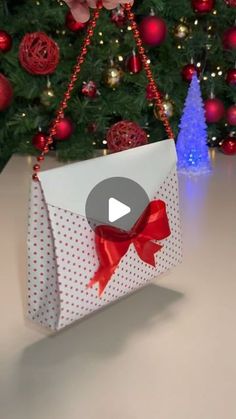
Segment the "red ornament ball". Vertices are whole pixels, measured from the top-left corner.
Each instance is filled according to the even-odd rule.
[[[0,52],[5,53],[9,51],[11,49],[12,45],[12,38],[6,31],[2,30],[0,30]]]
[[[210,98],[206,100],[204,104],[205,108],[205,113],[206,121],[209,123],[216,123],[220,121],[223,118],[225,111],[223,102],[220,99],[216,98]]]
[[[58,124],[56,128],[56,132],[55,137],[57,140],[62,140],[60,141],[66,140],[72,135],[74,131],[74,127],[73,123],[70,118],[66,117],[64,117]]]
[[[29,33],[24,36],[20,44],[19,51],[19,60],[23,68],[31,74],[38,75],[46,75],[51,74],[55,71],[59,61],[59,48],[56,42],[49,37],[43,32],[36,32],[34,33]]]
[[[165,41],[167,34],[167,26],[165,22],[162,18],[155,16],[149,16],[144,18],[141,22],[139,27],[140,31],[140,34],[142,39],[145,44],[152,47],[157,46],[161,44]]]
[[[234,125],[235,127],[236,123],[236,105],[233,105],[229,107],[226,112],[226,117],[227,123],[230,125]]]
[[[235,155],[236,153],[236,140],[230,137],[226,139],[225,139],[222,144],[220,150],[227,155]]]
[[[214,7],[215,3],[215,0],[192,0],[192,7],[195,12],[200,13],[208,13],[212,11]]]
[[[98,95],[98,91],[96,83],[92,81],[90,81],[86,83],[86,82],[83,83],[82,92],[84,96],[92,99],[96,97]]]
[[[236,7],[236,0],[225,0],[225,2],[227,5],[228,6],[233,8]]]
[[[198,73],[199,71],[197,67],[193,64],[188,64],[184,66],[182,70],[182,76],[183,80],[188,81],[186,82],[191,82],[193,76],[196,72]]]
[[[76,21],[73,16],[71,12],[69,11],[68,11],[65,17],[65,25],[70,31],[75,32],[83,30],[87,25],[87,23],[84,23]]]
[[[230,69],[227,71],[226,78],[227,83],[231,86],[236,86],[236,68],[232,68],[234,69]]]
[[[39,132],[35,134],[32,140],[32,143],[35,148],[41,151],[44,151],[44,149],[47,143],[47,136],[46,134],[42,132]]]
[[[142,62],[140,56],[134,52],[133,52],[131,56],[128,58],[127,63],[127,67],[128,71],[134,74],[135,74],[139,73],[142,69]]]
[[[119,7],[119,8],[112,10],[111,15],[111,21],[119,28],[123,28],[125,26],[126,22],[126,17],[125,12],[123,7]]]
[[[11,84],[7,78],[2,74],[0,74],[0,111],[5,111],[10,105],[12,101],[13,97],[13,89]]]
[[[124,120],[119,122],[115,124],[108,130],[106,138],[107,140],[108,149],[113,152],[123,151],[129,149],[144,145],[148,143],[147,133],[137,124],[131,121]]]
[[[226,30],[223,35],[223,44],[224,48],[228,50],[235,49],[236,49],[236,26],[235,26]]]

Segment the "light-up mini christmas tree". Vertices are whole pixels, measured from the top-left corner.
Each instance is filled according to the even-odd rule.
[[[184,108],[183,114],[180,125],[180,130],[177,141],[178,167],[179,171],[183,173],[196,174],[200,174],[209,172],[211,168],[207,143],[207,127],[205,118],[205,114],[203,102],[201,94],[200,84],[196,73],[193,75],[189,89]]]

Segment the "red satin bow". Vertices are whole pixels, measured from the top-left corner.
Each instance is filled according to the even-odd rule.
[[[155,255],[163,246],[152,241],[155,240],[162,240],[166,238],[171,234],[166,210],[166,206],[164,202],[160,200],[155,200],[150,203],[145,211],[141,216],[132,229],[128,232],[112,227],[105,225],[97,226],[95,232],[95,241],[97,253],[99,259],[100,265],[94,276],[89,282],[88,287],[92,287],[95,283],[99,282],[99,295],[100,297],[118,266],[122,258],[127,252],[131,244],[133,243],[140,258],[146,263],[155,267],[156,266]],[[145,221],[145,223],[140,233],[140,227]]]

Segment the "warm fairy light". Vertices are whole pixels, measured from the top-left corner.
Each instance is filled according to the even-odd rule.
[[[194,25],[198,25],[198,20],[197,18],[194,22]]]
[[[22,117],[25,117],[27,115],[24,113],[22,113]]]
[[[211,72],[211,77],[214,77],[212,78],[216,77],[216,73],[214,71],[212,74]]]
[[[102,46],[104,43],[104,41],[102,40],[99,42]]]
[[[100,37],[101,36],[104,34],[101,32],[98,33]]]
[[[208,80],[208,78],[209,77],[205,76],[203,78],[204,81]]]
[[[116,44],[119,44],[119,40],[117,38],[115,41]]]
[[[119,55],[118,57],[118,61],[123,62],[124,60],[123,56]]]
[[[177,45],[177,49],[181,49],[182,48],[181,45]]]
[[[219,71],[218,74],[220,76],[222,76],[223,72],[221,71]]]
[[[102,142],[104,145],[107,144],[107,140],[103,140]]]
[[[148,58],[147,63],[150,64],[151,62],[150,58],[149,60]]]
[[[219,65],[217,68],[217,70],[220,70],[221,69]]]
[[[213,12],[213,15],[217,15],[217,10],[213,10],[212,14]]]
[[[201,67],[201,63],[199,62],[195,65],[199,68]]]
[[[133,30],[132,29],[131,26],[128,26],[127,29],[129,31]]]

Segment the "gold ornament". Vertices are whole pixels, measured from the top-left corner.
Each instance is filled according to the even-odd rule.
[[[183,22],[179,22],[181,23],[177,24],[174,30],[174,33],[175,37],[181,40],[183,40],[187,38],[189,36],[190,30],[189,26],[185,23]]]
[[[112,65],[106,70],[104,77],[105,84],[109,87],[114,89],[119,86],[120,83],[123,76],[123,72],[121,68],[118,66],[114,64],[110,64]]]
[[[42,91],[42,92],[40,96],[40,100],[41,104],[47,107],[51,106],[55,97],[55,94],[52,88],[51,87],[51,83],[49,82],[48,81],[46,89]]]
[[[174,106],[173,102],[169,99],[168,95],[166,95],[163,101],[163,105],[166,117],[169,118],[171,118],[174,114]],[[156,119],[160,120],[160,116],[159,107],[156,105],[154,108],[154,114],[156,118]]]

